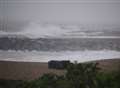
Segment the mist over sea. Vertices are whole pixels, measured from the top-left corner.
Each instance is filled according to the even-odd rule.
[[[35,62],[46,62],[50,60],[66,60],[82,62],[87,61],[105,59],[109,59],[120,58],[120,32],[118,27],[114,26],[96,26],[76,25],[64,25],[42,24],[31,22],[33,23],[29,23],[22,31],[11,32],[7,31],[0,31],[0,60],[7,61],[16,61]],[[98,30],[99,28],[99,32]]]

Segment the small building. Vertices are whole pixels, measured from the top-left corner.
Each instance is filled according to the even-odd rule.
[[[60,61],[54,60],[52,60],[48,62],[48,68],[53,69],[65,69],[70,62],[71,61],[64,60]]]

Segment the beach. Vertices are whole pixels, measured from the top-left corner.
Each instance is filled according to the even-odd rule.
[[[38,78],[44,74],[47,73],[53,73],[59,75],[64,75],[65,71],[66,70],[59,70],[53,69],[49,69],[48,66],[47,61],[46,63],[42,62],[23,62],[7,61],[0,61],[0,79],[5,79],[9,80],[7,79],[12,80],[10,79],[15,80],[30,80]],[[99,63],[99,67],[101,68],[103,72],[112,71],[117,71],[119,69],[120,63],[120,59],[110,59],[106,60],[102,60],[92,61],[93,62],[97,62]]]
[[[60,75],[64,74],[64,70],[58,70],[52,69],[48,69],[48,65],[47,63],[35,62],[20,62],[6,61],[0,61],[0,79],[5,79],[20,80],[31,80],[39,77],[46,73],[53,73],[59,75]]]

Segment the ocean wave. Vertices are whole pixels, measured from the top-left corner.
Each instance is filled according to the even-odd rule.
[[[92,28],[87,27],[87,25],[82,28],[83,25],[79,26],[81,25],[65,25],[49,24],[45,23],[33,22],[29,22],[26,26],[22,27],[21,31],[12,32],[4,31],[0,31],[0,37],[4,36],[13,37],[21,37],[19,38],[26,37],[35,39],[38,38],[120,38],[120,36],[113,35],[109,36],[106,36],[104,32],[103,33],[102,28],[100,32],[100,28],[96,28],[96,30],[99,29],[99,31],[92,30]],[[94,27],[93,28],[94,30]]]
[[[67,51],[55,52],[51,52],[47,51],[49,52],[38,51],[40,52],[36,51],[30,51],[32,52],[27,51],[23,52],[25,51],[17,51],[17,52],[12,50],[6,51],[4,51],[0,50],[0,60],[7,61],[16,61],[20,62],[18,61],[27,62],[47,62],[51,60],[69,60],[73,62],[75,61],[82,62],[96,60],[107,59],[120,58],[120,52],[116,51],[105,50],[95,51],[88,50],[82,51]]]

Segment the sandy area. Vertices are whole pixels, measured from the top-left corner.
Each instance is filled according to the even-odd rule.
[[[58,70],[52,69],[48,69],[48,65],[47,63],[35,62],[20,62],[4,61],[0,61],[0,79],[7,79],[22,80],[28,80],[37,78],[41,76],[46,73],[52,73],[60,75],[62,75],[66,72],[63,70]],[[100,65],[99,66],[103,69],[101,70],[106,72],[107,71],[118,70],[120,66],[120,59],[111,59],[107,60],[101,60],[96,62],[99,62]]]
[[[54,73],[59,75],[64,74],[64,71],[62,70],[48,69],[48,65],[47,63],[33,62],[19,62],[5,61],[0,61],[0,79],[10,79],[19,80],[17,79],[22,80],[26,80],[33,79],[37,78],[46,73]]]

